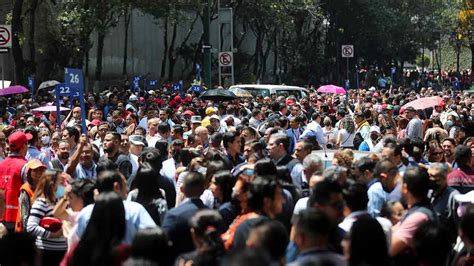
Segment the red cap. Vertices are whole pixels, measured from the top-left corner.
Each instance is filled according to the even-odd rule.
[[[28,141],[32,139],[34,137],[30,134],[24,134],[26,133],[19,131],[17,131],[10,135],[8,139],[10,148],[11,150],[16,151],[18,150],[25,145]]]
[[[97,119],[93,119],[95,120],[92,120],[90,124],[94,126],[97,126],[101,124],[101,121]]]
[[[287,99],[289,100],[286,100],[286,105],[291,106],[295,104],[295,101],[291,99]]]
[[[194,116],[194,113],[192,111],[188,110],[187,110],[183,112],[183,116],[184,115]]]

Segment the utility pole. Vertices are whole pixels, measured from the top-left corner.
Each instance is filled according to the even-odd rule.
[[[204,58],[203,57],[204,73],[204,81],[208,88],[212,88],[211,77],[211,55],[210,34],[210,0],[204,0],[203,18],[204,38],[204,42],[202,47]]]

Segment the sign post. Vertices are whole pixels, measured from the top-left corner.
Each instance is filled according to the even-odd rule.
[[[87,132],[86,121],[86,114],[84,98],[84,79],[82,70],[80,69],[69,68],[65,68],[64,76],[65,82],[65,87],[69,87],[71,92],[77,92],[79,98],[81,110],[82,133],[84,134]]]
[[[349,87],[350,82],[349,71],[349,58],[353,58],[354,56],[354,46],[352,45],[342,45],[341,49],[342,53],[342,58],[346,58],[346,78],[345,82],[346,96],[346,102],[348,102],[349,98],[348,92],[350,85]]]
[[[10,47],[11,48],[12,46],[12,36],[11,25],[0,25],[0,53],[8,53]],[[4,73],[5,63],[5,55],[2,55],[2,73],[1,71],[2,79],[2,85],[1,83],[2,89],[5,87],[4,81],[5,79]]]

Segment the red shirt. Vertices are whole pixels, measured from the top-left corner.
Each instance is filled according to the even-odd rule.
[[[448,185],[454,188],[460,192],[462,194],[469,192],[474,189],[474,171],[473,169],[463,168],[457,168],[459,169],[455,169],[450,173],[448,174],[447,179]]]
[[[11,156],[0,162],[0,189],[4,189],[6,207],[5,212],[2,218],[2,221],[9,222],[15,222],[17,217],[18,209],[18,198],[21,185],[22,187],[23,181],[21,175],[21,171],[26,161],[23,157],[15,156]]]

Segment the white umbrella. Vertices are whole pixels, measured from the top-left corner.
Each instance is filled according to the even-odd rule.
[[[61,83],[55,80],[50,80],[48,81],[42,82],[38,88],[38,90],[41,90],[46,88],[53,87]]]
[[[32,111],[41,112],[55,112],[56,110],[56,106],[52,105],[48,105],[40,107],[33,109],[32,110]],[[60,106],[60,111],[70,111],[70,109],[65,107]]]

